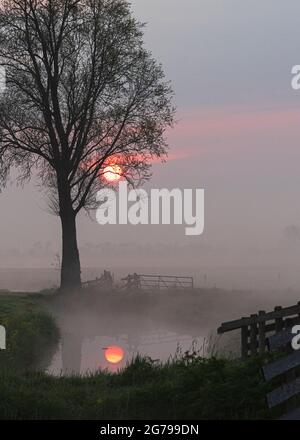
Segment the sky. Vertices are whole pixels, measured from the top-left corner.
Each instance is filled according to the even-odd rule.
[[[186,237],[182,226],[101,226],[83,214],[78,222],[79,243],[82,250],[82,266],[111,267],[122,265],[134,269],[141,266],[168,268],[186,266],[202,274],[207,270],[219,283],[226,282],[235,286],[236,267],[246,274],[238,283],[249,285],[250,274],[263,284],[262,269],[267,268],[268,284],[274,283],[281,272],[286,284],[300,285],[297,275],[300,253],[300,210],[299,206],[300,178],[300,92],[291,88],[291,67],[300,63],[300,3],[296,0],[242,0],[132,0],[132,11],[137,18],[147,24],[145,30],[145,45],[162,64],[174,90],[177,109],[177,125],[166,134],[170,148],[169,160],[164,164],[156,163],[153,168],[153,177],[145,188],[205,188],[205,231],[201,237]],[[60,232],[58,219],[49,214],[45,200],[36,185],[32,183],[22,188],[11,186],[0,195],[1,216],[0,229],[1,242],[0,267],[40,266],[47,267],[55,261],[54,254],[60,251]]]

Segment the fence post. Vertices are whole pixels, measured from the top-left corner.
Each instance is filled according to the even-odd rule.
[[[281,317],[279,317],[275,319],[275,332],[278,333],[283,329],[283,318]],[[282,309],[282,307],[280,306],[275,307],[275,312],[281,311]]]
[[[245,325],[241,327],[241,355],[243,360],[247,359],[248,355],[248,326],[245,326]],[[246,318],[241,318],[244,319]]]
[[[253,316],[253,314],[250,316],[253,321],[250,326],[250,349],[251,355],[255,355],[257,352],[257,323],[256,321],[257,315],[254,314]]]
[[[265,320],[258,322],[258,341],[259,353],[261,354],[265,352],[266,341],[265,324]],[[267,313],[264,311],[259,311],[258,315],[261,318]]]
[[[300,313],[299,311],[298,315],[299,321],[300,319]],[[297,305],[300,306],[300,302],[298,302]]]

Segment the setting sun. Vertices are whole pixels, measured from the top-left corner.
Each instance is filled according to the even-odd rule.
[[[120,180],[122,174],[122,170],[120,166],[116,165],[108,165],[104,170],[104,175],[105,179],[109,182],[116,182]]]
[[[116,364],[122,361],[124,357],[124,351],[121,347],[115,346],[110,346],[105,349],[104,355],[107,361],[113,364]]]

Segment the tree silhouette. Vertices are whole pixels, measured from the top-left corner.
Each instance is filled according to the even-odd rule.
[[[0,102],[0,151],[5,163],[19,167],[21,178],[28,178],[36,172],[47,192],[51,206],[60,217],[62,228],[62,247],[61,288],[79,287],[81,283],[80,266],[76,229],[76,216],[83,209],[94,209],[96,192],[105,185],[104,172],[107,166],[118,164],[124,177],[134,184],[150,176],[151,158],[164,158],[167,148],[164,136],[165,130],[173,121],[172,92],[161,67],[143,46],[143,25],[133,18],[128,1],[122,0],[2,0],[0,8],[0,64],[5,67],[7,88]]]

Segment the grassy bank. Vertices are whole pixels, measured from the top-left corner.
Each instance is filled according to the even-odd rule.
[[[0,370],[7,369],[17,371],[21,371],[33,369],[41,369],[46,367],[51,359],[59,338],[59,333],[54,320],[46,311],[43,305],[42,295],[20,295],[7,293],[0,296],[0,324],[6,328],[7,336],[7,345],[6,350],[0,351]]]
[[[252,419],[271,418],[272,414],[267,412],[264,397],[268,388],[261,379],[260,369],[264,359],[259,358],[246,363],[213,359],[205,360],[192,356],[163,365],[156,365],[149,360],[138,358],[122,372],[115,374],[103,372],[87,377],[56,378],[40,373],[30,373],[19,375],[6,372],[0,373],[0,419],[6,419],[206,419]]]

